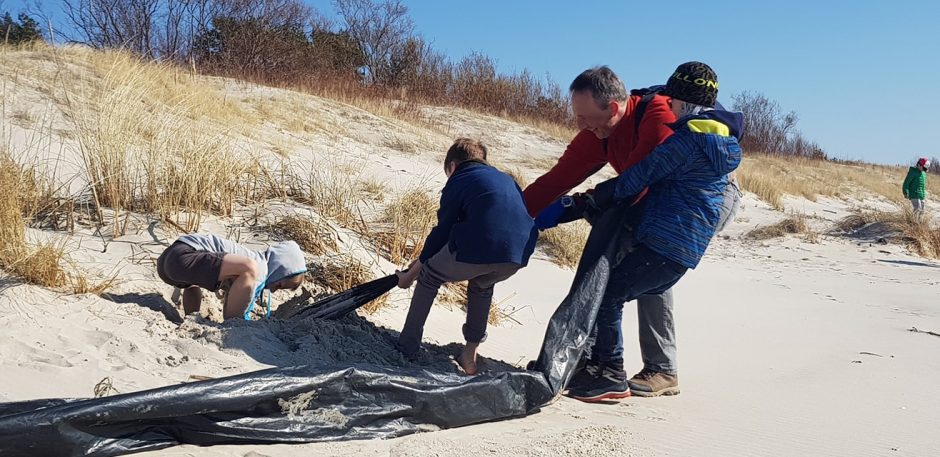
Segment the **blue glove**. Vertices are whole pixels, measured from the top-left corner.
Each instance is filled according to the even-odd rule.
[[[537,215],[535,219],[535,225],[539,230],[543,230],[555,227],[560,224],[574,221],[583,218],[588,197],[583,194],[576,194],[572,196],[564,196],[554,202]]]
[[[538,230],[543,230],[555,227],[559,224],[559,220],[566,210],[567,209],[562,202],[563,198],[556,200],[538,214],[535,219],[535,225]]]

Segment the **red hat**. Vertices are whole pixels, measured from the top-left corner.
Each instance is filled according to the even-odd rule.
[[[917,166],[921,166],[925,168],[927,168],[930,166],[930,162],[928,158],[922,157],[923,158],[919,158],[917,162]]]

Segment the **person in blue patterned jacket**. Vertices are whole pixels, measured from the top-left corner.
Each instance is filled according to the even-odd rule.
[[[569,383],[569,396],[586,401],[596,401],[625,397],[634,394],[642,396],[671,395],[679,392],[677,374],[658,367],[646,367],[628,381],[623,367],[622,316],[624,303],[644,294],[655,294],[670,288],[690,269],[698,265],[718,225],[724,189],[728,184],[728,175],[738,167],[743,153],[738,143],[743,127],[743,115],[716,108],[718,87],[717,76],[709,66],[699,62],[689,62],[679,66],[669,79],[663,94],[671,98],[670,105],[678,120],[670,126],[675,132],[640,162],[619,176],[596,187],[589,206],[596,209],[633,202],[645,188],[649,190],[640,203],[640,220],[634,231],[629,252],[612,267],[608,284],[597,317],[597,333],[589,362]],[[673,329],[669,321],[663,328]]]

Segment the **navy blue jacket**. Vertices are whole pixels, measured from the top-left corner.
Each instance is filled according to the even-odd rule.
[[[513,263],[525,266],[534,250],[538,235],[533,219],[528,214],[520,188],[510,176],[485,163],[474,161],[461,163],[445,184],[442,192],[437,226],[433,228],[427,237],[419,259],[424,263],[446,245],[454,252],[458,261],[472,264]]]
[[[643,217],[635,236],[650,249],[688,268],[696,268],[715,232],[724,190],[728,183],[727,175],[738,167],[742,154],[738,141],[742,133],[743,115],[718,109],[683,118],[670,126],[675,132],[640,162],[627,170],[618,177],[614,195],[619,200],[636,194],[649,186]]]

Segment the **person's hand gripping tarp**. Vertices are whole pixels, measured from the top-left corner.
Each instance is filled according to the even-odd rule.
[[[551,204],[536,216],[535,221],[536,226],[539,230],[543,230],[555,227],[561,224],[571,222],[583,218],[592,224],[607,210],[624,200],[633,201],[633,198],[621,199],[615,198],[615,191],[618,179],[615,177],[599,184],[591,191],[563,196]]]

